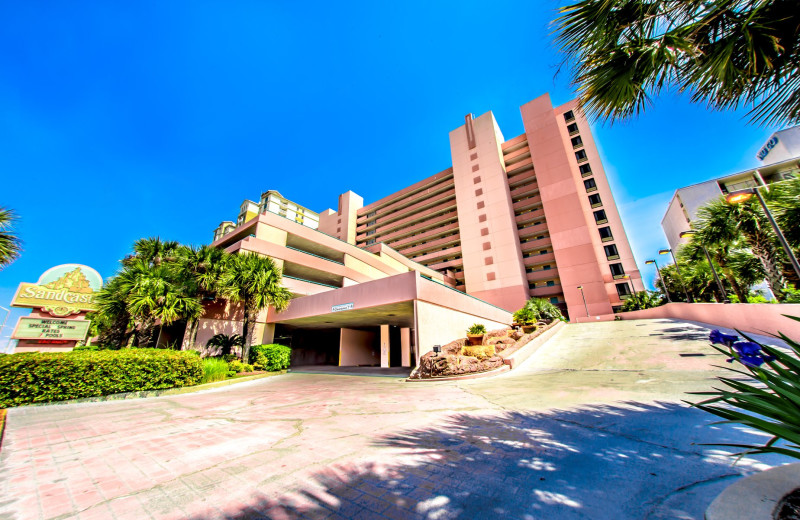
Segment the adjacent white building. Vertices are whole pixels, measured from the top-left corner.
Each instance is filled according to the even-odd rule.
[[[692,221],[696,219],[699,208],[714,199],[723,195],[750,187],[782,181],[800,173],[800,126],[773,133],[756,156],[763,164],[741,172],[681,188],[676,191],[669,204],[661,224],[671,248],[676,251],[686,240],[679,237],[681,232],[689,230]]]

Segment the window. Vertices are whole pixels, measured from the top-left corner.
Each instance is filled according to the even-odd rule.
[[[597,224],[607,223],[607,217],[604,210],[600,210],[594,211],[594,217]]]
[[[589,201],[592,207],[597,207],[602,206],[602,202],[600,197],[598,194],[594,194],[589,196]]]
[[[555,281],[551,280],[550,280],[546,282],[546,286],[548,287],[552,287],[555,286]]]
[[[572,112],[571,110],[564,113],[564,117],[565,121],[569,123],[575,119],[573,111]]]
[[[597,190],[597,187],[594,179],[590,178],[583,181],[585,188],[587,192],[592,192]]]
[[[617,283],[616,286],[617,291],[618,295],[621,299],[627,298],[631,293],[630,291],[630,287],[628,283]]]
[[[604,250],[608,260],[610,260],[619,258],[618,250],[614,244],[612,244],[604,246]]]
[[[601,240],[604,242],[613,240],[613,236],[610,227],[606,226],[599,229]]]
[[[576,152],[575,151],[575,156],[578,161],[578,162],[582,162],[588,159],[587,158],[585,151],[581,149]]]
[[[613,263],[615,264],[610,264],[610,268],[611,272],[614,277],[622,276],[626,273],[624,273],[624,269],[621,263]]]
[[[587,176],[592,174],[591,166],[588,164],[584,164],[579,167],[582,176]]]
[[[548,253],[549,251],[546,249],[542,249],[544,250],[540,250],[539,253],[540,255],[544,255]]]
[[[553,304],[558,304],[559,302],[557,297],[551,297],[549,301]]]
[[[366,235],[368,236],[372,235],[376,233],[376,230],[374,229],[366,231]]]
[[[367,218],[373,217],[375,216],[377,212],[375,211],[373,211],[366,214]]]
[[[542,270],[549,270],[551,269],[551,265],[544,265],[542,268]]]
[[[571,139],[571,142],[574,148],[577,147],[584,145],[580,136],[576,136]]]
[[[371,239],[367,240],[366,244],[369,245],[376,243],[376,239]]]
[[[572,135],[579,132],[579,131],[578,127],[576,123],[572,123],[567,126],[567,129],[570,135]]]

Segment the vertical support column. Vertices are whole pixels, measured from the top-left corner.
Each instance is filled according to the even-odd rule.
[[[381,366],[383,368],[388,368],[390,365],[390,342],[389,325],[380,325],[380,344]]]
[[[274,342],[275,324],[273,323],[265,323],[263,332],[262,337],[262,344],[271,344]]]
[[[400,329],[401,345],[401,367],[411,367],[410,336],[410,328],[404,327]]]

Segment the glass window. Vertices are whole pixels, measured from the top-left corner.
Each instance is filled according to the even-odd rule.
[[[594,179],[590,178],[583,181],[586,189],[588,191],[595,189],[596,189],[596,184]]]
[[[601,209],[594,212],[594,217],[596,222],[604,221],[608,219],[607,218],[604,210]]]
[[[549,270],[551,269],[551,265],[545,265],[541,268],[544,270]]]
[[[598,229],[601,237],[601,239],[612,239],[613,237],[610,227],[606,226]]]
[[[589,196],[589,201],[591,205],[600,204],[602,204],[601,198],[598,194],[594,194]]]
[[[553,304],[558,304],[559,302],[557,297],[553,297],[548,301]]]
[[[617,292],[620,297],[625,296],[627,296],[631,294],[630,289],[630,287],[628,283],[617,283],[616,286]]]
[[[546,282],[546,286],[551,287],[555,285],[555,281],[551,280],[550,280]]]
[[[572,142],[573,147],[583,145],[582,140],[580,136],[576,136],[571,139],[571,144]]]
[[[624,275],[624,269],[621,263],[613,263],[615,264],[610,264],[611,273],[615,276]]]
[[[575,152],[575,155],[576,159],[580,161],[581,160],[586,158],[587,157],[585,152],[586,151],[582,149]]]
[[[570,134],[574,133],[579,131],[578,127],[576,123],[572,123],[568,125],[567,129]]]
[[[616,247],[614,244],[610,244],[610,245],[603,246],[607,257],[618,256],[618,252]]]
[[[573,120],[574,118],[574,114],[571,110],[564,113],[564,117],[565,121],[569,122]]]
[[[580,166],[580,171],[582,175],[587,175],[592,173],[591,166],[588,164],[584,164]]]

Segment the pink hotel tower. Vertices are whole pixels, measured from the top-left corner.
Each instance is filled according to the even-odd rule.
[[[351,192],[341,195],[338,212],[329,211],[320,215],[319,230],[371,251],[381,242],[414,261],[444,274],[446,282],[470,295],[511,311],[519,309],[529,297],[541,297],[560,305],[573,319],[587,316],[609,315],[631,292],[645,290],[586,118],[573,101],[554,109],[547,94],[520,107],[526,133],[505,141],[492,112],[466,117],[464,125],[450,132],[452,167],[364,207],[361,198]]]
[[[260,203],[244,200],[237,220],[222,222],[215,232],[213,245],[233,252],[250,251],[271,256],[283,270],[284,283],[294,296],[288,310],[276,314],[273,308],[258,315],[252,342],[292,341],[294,364],[410,366],[434,346],[459,338],[472,323],[483,323],[489,330],[511,324],[511,314],[532,297],[542,297],[560,306],[572,320],[611,315],[630,293],[644,288],[587,122],[574,101],[554,109],[547,94],[520,107],[526,133],[505,141],[491,111],[478,117],[466,116],[465,124],[449,133],[453,166],[366,206],[361,197],[350,191],[339,196],[338,208],[317,214],[269,190],[262,195]],[[217,303],[209,307],[200,322],[199,344],[219,332],[240,332],[241,314],[229,304]]]

